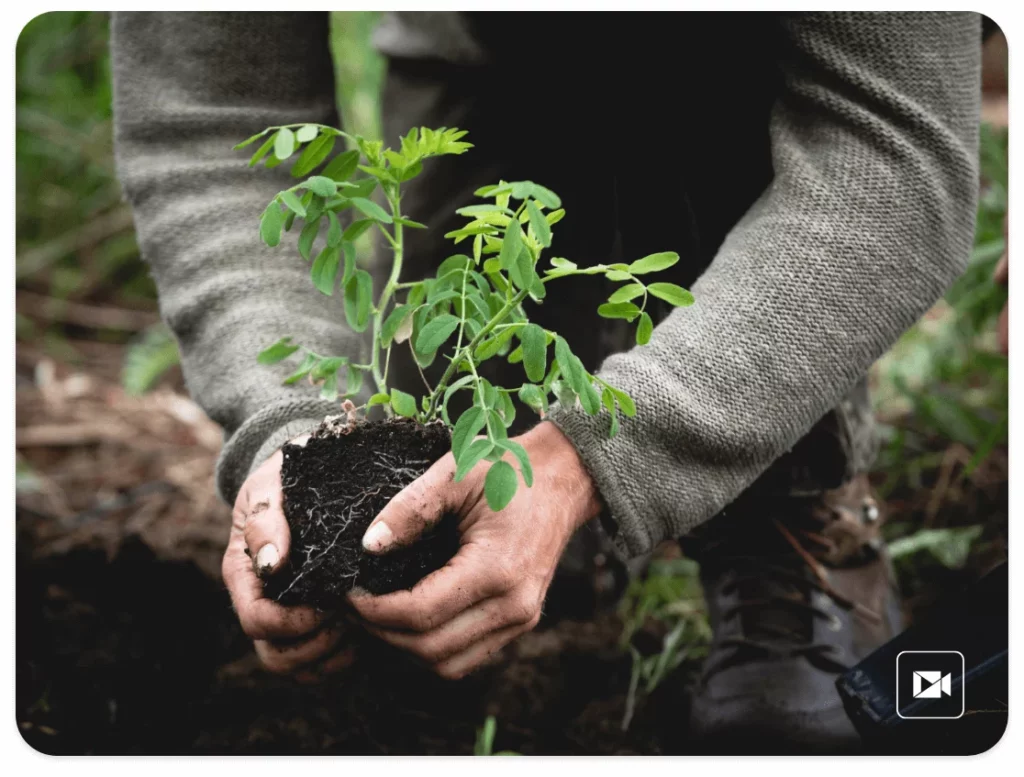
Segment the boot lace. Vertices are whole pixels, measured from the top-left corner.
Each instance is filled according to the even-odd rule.
[[[729,549],[723,548],[713,554],[717,563],[726,563],[733,572],[721,590],[724,595],[739,594],[737,602],[721,614],[724,622],[741,618],[741,636],[723,639],[719,644],[724,648],[723,658],[706,669],[702,682],[706,684],[713,675],[730,667],[753,661],[803,657],[818,668],[835,674],[850,668],[839,659],[836,645],[813,641],[814,621],[838,622],[833,614],[814,604],[813,591],[822,592],[840,607],[875,623],[882,620],[877,613],[837,592],[830,583],[828,569],[819,559],[834,549],[834,543],[821,532],[830,519],[811,509],[790,512],[791,518],[786,523],[774,517],[767,532],[756,532],[760,537],[749,536]]]

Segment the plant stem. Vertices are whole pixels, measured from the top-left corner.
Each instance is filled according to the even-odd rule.
[[[522,290],[510,299],[505,305],[477,334],[466,346],[456,352],[449,365],[434,389],[430,398],[430,406],[426,414],[427,421],[436,415],[438,397],[440,397],[456,371],[459,364],[466,353],[471,353],[478,343],[499,324],[501,320],[525,300],[529,290]]]
[[[374,313],[372,335],[372,373],[379,393],[387,393],[386,374],[381,372],[379,341],[385,313],[397,286],[402,267],[404,242],[402,224],[395,222],[393,237],[382,229],[393,245],[393,256],[391,272],[379,299]],[[393,218],[400,218],[400,193],[397,186],[387,195]],[[386,413],[390,407],[386,407]]]

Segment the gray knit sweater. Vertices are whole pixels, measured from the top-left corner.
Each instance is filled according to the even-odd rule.
[[[775,179],[732,231],[693,290],[698,304],[676,311],[657,327],[650,344],[607,359],[599,374],[634,396],[639,412],[609,441],[606,418],[591,418],[576,408],[557,408],[551,417],[576,445],[610,510],[620,548],[635,556],[715,515],[801,437],[941,294],[963,269],[972,242],[977,185],[976,152],[980,85],[980,17],[975,14],[900,14],[826,13],[772,18],[783,29],[780,64],[785,83],[769,124]],[[126,194],[133,206],[140,244],[158,285],[162,313],[179,340],[188,387],[195,399],[226,432],[217,477],[222,497],[231,502],[248,473],[279,444],[337,410],[309,388],[280,386],[283,373],[254,368],[255,353],[285,331],[321,353],[352,354],[366,346],[345,327],[337,301],[312,292],[304,263],[260,243],[256,227],[259,212],[288,179],[284,169],[251,171],[232,144],[265,126],[303,121],[337,123],[326,14],[115,13],[112,38],[115,85],[116,157]],[[396,15],[376,37],[386,54],[443,57],[471,64],[481,56],[455,14]]]

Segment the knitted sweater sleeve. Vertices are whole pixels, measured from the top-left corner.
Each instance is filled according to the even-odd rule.
[[[681,535],[721,510],[824,415],[900,335],[939,298],[964,267],[972,243],[977,191],[977,139],[980,85],[980,17],[972,13],[825,13],[780,17],[782,87],[769,125],[775,178],[728,236],[708,270],[694,285],[695,306],[676,310],[657,327],[649,345],[606,359],[599,375],[633,395],[639,412],[608,440],[606,417],[588,417],[577,407],[558,407],[550,417],[575,444],[607,503],[619,547],[632,556],[644,553],[661,540]]]
[[[157,284],[162,315],[178,339],[187,387],[200,406],[225,430],[225,442],[216,471],[220,495],[231,503],[250,469],[291,435],[305,431],[338,407],[320,400],[315,388],[280,385],[288,366],[258,367],[255,357],[265,346],[288,334],[319,353],[356,356],[361,340],[338,320],[338,300],[311,293],[307,266],[296,260],[294,245],[271,249],[260,243],[258,217],[277,192],[292,185],[286,164],[272,170],[247,168],[248,153],[231,150],[234,144],[266,127],[299,122],[337,123],[327,13],[164,13],[114,12],[111,39],[114,88],[116,162],[125,193],[131,204],[141,250]]]

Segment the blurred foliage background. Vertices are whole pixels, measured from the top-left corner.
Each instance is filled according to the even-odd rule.
[[[32,384],[41,358],[123,382],[129,393],[139,394],[161,384],[182,389],[175,346],[156,315],[155,289],[138,254],[127,206],[122,202],[112,163],[110,70],[107,49],[108,21],[105,13],[61,12],[37,16],[23,31],[16,50],[16,218],[17,350],[19,386]],[[871,375],[882,440],[874,481],[889,505],[888,535],[910,608],[916,612],[952,586],[982,572],[1006,556],[1008,369],[995,341],[994,322],[1006,299],[1006,289],[992,282],[992,271],[1005,249],[1002,227],[1007,205],[1007,134],[1005,125],[1005,41],[985,71],[997,103],[982,131],[982,179],[976,243],[967,272],[942,300],[880,360]],[[624,604],[625,642],[651,617],[664,622],[664,649],[635,667],[634,687],[649,690],[708,634],[692,563],[667,561],[633,586]],[[333,41],[343,121],[363,135],[379,136],[379,92],[385,65],[368,44],[377,13],[334,12]],[[19,457],[19,482],[32,486],[32,473]]]

